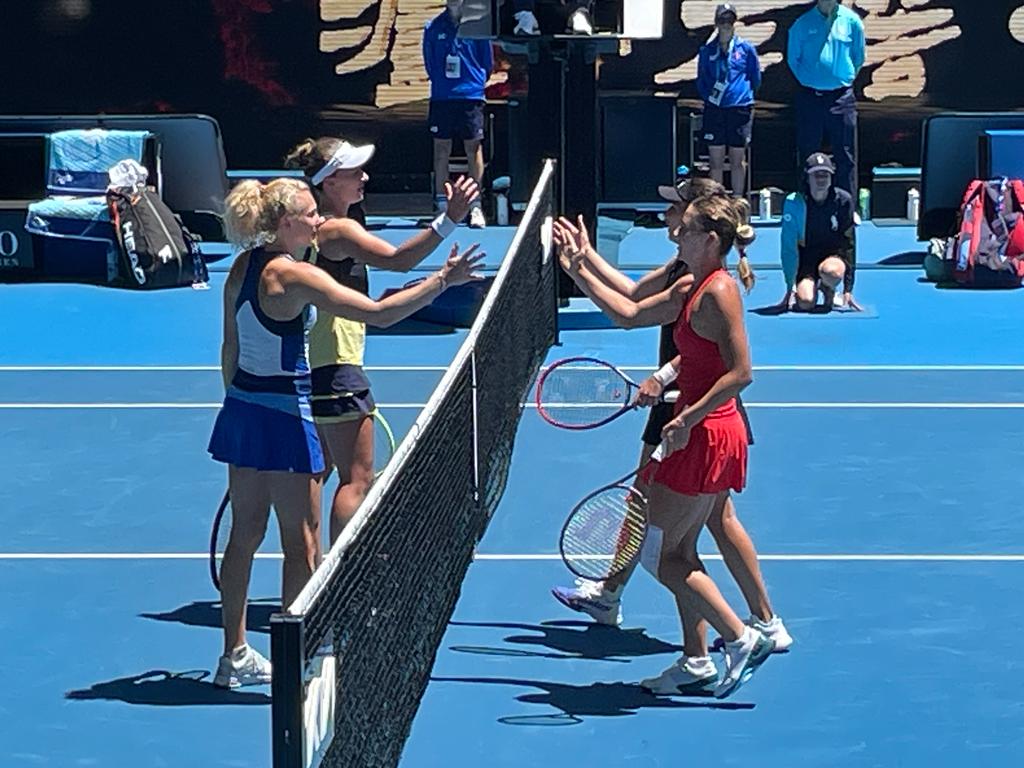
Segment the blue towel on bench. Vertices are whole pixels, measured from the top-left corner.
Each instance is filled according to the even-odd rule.
[[[48,179],[48,193],[58,195],[96,195],[105,193],[109,183],[108,170],[121,160],[132,159],[141,163],[144,150],[145,141],[151,134],[146,131],[135,131],[92,129],[78,129],[53,133],[50,137]]]
[[[33,234],[45,236],[112,240],[114,235],[111,223],[109,208],[105,197],[61,197],[47,199],[30,204],[26,218],[25,229]]]

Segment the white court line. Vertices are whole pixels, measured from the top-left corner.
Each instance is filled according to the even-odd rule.
[[[1024,554],[998,555],[980,554],[976,555],[960,554],[769,554],[759,554],[757,560],[781,562],[1024,562]],[[557,554],[477,554],[473,559],[483,561],[553,561],[563,559]],[[722,561],[721,554],[709,554],[703,553],[699,555],[702,559]],[[610,559],[610,557],[594,556],[580,559]]]
[[[851,371],[1024,371],[1024,366],[1013,365],[973,366],[955,366],[933,365],[907,366],[894,365],[890,366],[884,365],[877,366],[867,365],[855,366],[755,366],[754,371],[834,371],[838,372]]]
[[[220,372],[222,367],[214,365],[36,365],[0,365],[0,373],[11,372],[196,372]],[[396,372],[419,371],[441,372],[447,370],[447,366],[425,365],[398,365],[394,366],[364,366],[365,371],[392,371]]]
[[[1006,402],[1002,403],[984,402],[745,402],[744,406],[749,409],[869,409],[984,410],[1024,410],[1024,402]],[[220,409],[222,402],[195,403],[183,402],[85,402],[81,403],[65,402],[14,402],[0,404],[0,410],[173,410],[177,409],[196,410]],[[561,403],[547,406],[550,410],[565,409],[607,409],[608,405],[584,403]],[[425,407],[425,403],[377,403],[383,410],[421,409]],[[536,409],[537,405],[533,402],[523,403],[526,409]]]
[[[778,365],[753,365],[753,371],[834,372],[880,371],[1024,371],[1024,364],[966,364],[872,364],[826,365],[782,364]],[[0,373],[9,372],[160,372],[221,371],[220,366],[212,365],[0,365]],[[363,368],[367,371],[392,372],[445,372],[448,366],[428,365],[370,365]],[[617,366],[623,370],[632,371],[655,370],[658,366],[652,362]]]
[[[946,409],[989,410],[1020,409],[1024,408],[1024,403],[1018,402],[995,403],[989,402],[974,403],[970,402],[833,402],[744,402],[744,406],[748,408],[779,409]]]
[[[756,365],[752,367],[756,371],[792,371],[811,372],[815,371],[836,372],[861,371],[1017,371],[1024,371],[1024,365],[1016,364],[994,364],[990,365],[978,364],[965,365],[927,364],[877,364],[825,365],[798,365]]]
[[[211,403],[192,403],[184,402],[180,403],[152,402],[122,403],[94,403],[42,402],[38,403],[24,402],[22,403],[0,403],[0,410],[151,410],[184,409],[219,409],[223,404],[219,402]]]
[[[783,562],[938,562],[942,563],[969,562],[995,563],[1002,562],[1024,562],[1024,554],[872,554],[814,553],[810,554],[759,554],[758,559],[762,561]],[[208,560],[208,553],[140,553],[122,552],[100,553],[40,553],[0,552],[0,561],[33,560],[109,561],[128,560],[153,561],[176,560]],[[539,561],[561,561],[561,554],[549,554],[483,553],[474,555],[474,560],[483,561],[532,562]],[[255,558],[266,560],[282,560],[282,553],[256,553]],[[703,559],[719,561],[723,558],[718,554],[700,554]]]

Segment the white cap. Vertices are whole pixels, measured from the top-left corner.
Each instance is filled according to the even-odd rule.
[[[326,178],[338,170],[359,168],[366,164],[372,157],[375,151],[375,146],[371,144],[365,145],[354,145],[344,140],[324,167],[312,177],[311,182],[314,186],[321,184]]]

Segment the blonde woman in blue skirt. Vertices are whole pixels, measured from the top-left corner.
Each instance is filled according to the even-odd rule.
[[[284,606],[294,601],[316,566],[320,519],[317,474],[324,470],[324,456],[311,413],[308,335],[318,310],[380,327],[391,325],[423,308],[448,287],[479,278],[474,269],[482,258],[472,246],[462,256],[454,246],[444,266],[428,280],[378,301],[339,284],[321,269],[301,260],[323,220],[307,184],[295,179],[278,179],[265,184],[250,180],[237,185],[227,197],[225,221],[229,240],[241,249],[225,282],[222,369],[227,394],[211,435],[209,451],[215,460],[228,464],[233,524],[220,571],[225,645],[213,683],[226,688],[270,682],[270,662],[246,644],[245,628],[246,601],[253,557],[266,533],[271,507],[276,511],[284,557],[282,595]]]

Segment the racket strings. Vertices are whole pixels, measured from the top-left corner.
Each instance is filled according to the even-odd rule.
[[[609,417],[631,404],[632,388],[615,370],[591,364],[568,364],[551,368],[543,378],[540,390],[540,407],[559,423],[577,425],[592,423]]]
[[[635,489],[625,486],[616,486],[604,490],[585,500],[572,514],[563,532],[562,551],[567,563],[577,574],[589,578],[604,578],[623,571],[638,557],[646,534],[646,498]]]

